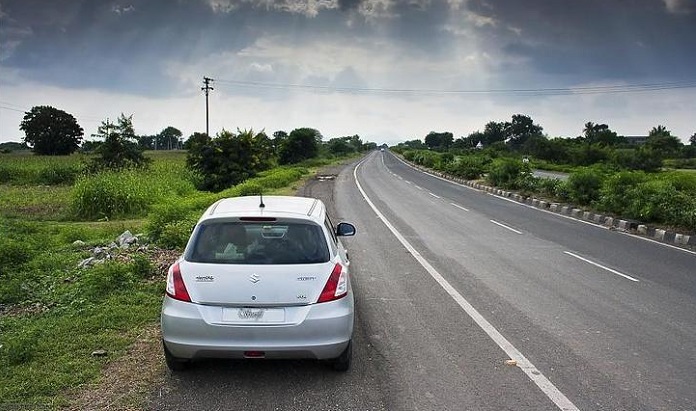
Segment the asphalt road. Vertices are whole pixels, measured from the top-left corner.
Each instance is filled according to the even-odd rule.
[[[342,169],[335,180],[313,181],[300,193],[324,199],[336,220],[352,221],[359,233],[345,241],[352,259],[351,274],[357,303],[354,366],[347,374],[336,373],[312,361],[207,361],[186,373],[168,376],[165,385],[152,394],[152,409],[405,410],[537,410],[571,409],[596,410],[696,410],[696,254],[535,209],[445,181],[410,168],[388,152],[374,152],[355,171],[353,166]],[[507,359],[516,359],[518,365],[506,365]]]

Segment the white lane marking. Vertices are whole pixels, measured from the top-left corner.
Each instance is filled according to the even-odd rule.
[[[430,195],[436,198],[441,199],[441,197],[432,193],[433,192],[429,192],[429,196]]]
[[[408,184],[413,184],[408,180],[403,180]]]
[[[564,215],[547,210],[542,209],[491,193],[486,193],[492,196],[506,201],[538,211],[547,213],[555,216],[564,218],[588,225],[600,229],[607,230],[608,228],[599,224]],[[694,255],[696,255],[696,251],[693,251],[649,238],[636,235],[629,233],[618,231],[615,232],[632,238],[650,242],[651,243],[676,250]],[[399,157],[392,154],[393,157],[414,170],[457,186],[471,190],[480,192],[484,192],[484,191],[443,178],[416,168],[406,162]]]
[[[403,180],[403,178],[401,176],[397,175],[396,174],[397,178],[400,178],[398,179]]]
[[[454,203],[450,203],[450,205],[451,205],[464,211],[465,211],[469,212],[470,210],[466,208]]]
[[[507,225],[496,221],[491,219],[489,221],[501,227],[516,233],[519,234],[523,234],[522,232],[515,229]]]
[[[516,360],[518,366],[560,410],[569,411],[580,411],[577,407],[510,342],[468,302],[404,237],[386,218],[377,208],[364,191],[357,178],[357,171],[364,161],[363,159],[355,168],[353,173],[355,182],[364,199],[399,241],[432,277],[477,324],[510,358]]]
[[[417,168],[406,162],[397,156],[392,154],[393,158],[394,157],[408,167],[414,169],[414,170],[422,173],[432,177],[449,183],[455,185],[474,191],[481,192],[485,191],[478,189],[450,180],[446,179],[422,170]]]
[[[635,282],[639,282],[639,280],[635,278],[617,271],[595,262],[568,251],[564,251],[564,253],[588,263],[592,265],[605,270],[622,277]]]
[[[421,190],[423,189],[419,186],[415,184],[414,183],[414,187],[420,190]]]

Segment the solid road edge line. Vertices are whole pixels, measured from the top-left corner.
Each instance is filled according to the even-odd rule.
[[[363,164],[364,160],[356,165],[353,172],[355,183],[364,199],[397,239],[432,277],[499,347],[512,359],[516,360],[518,366],[560,410],[569,411],[580,411],[577,407],[511,343],[488,321],[426,260],[384,216],[369,198],[358,181],[357,170]]]

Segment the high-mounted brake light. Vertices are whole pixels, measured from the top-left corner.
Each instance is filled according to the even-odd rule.
[[[255,222],[275,222],[277,219],[273,217],[242,217],[241,216],[240,221]]]
[[[337,300],[347,295],[348,289],[348,274],[345,270],[342,265],[337,263],[334,268],[323,290],[318,299],[317,303],[327,302]]]
[[[182,301],[187,302],[191,302],[191,300],[182,277],[178,262],[171,266],[168,272],[166,289],[166,293],[172,298]]]

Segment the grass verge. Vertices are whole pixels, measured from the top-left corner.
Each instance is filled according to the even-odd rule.
[[[206,207],[219,198],[254,193],[260,187],[265,194],[291,194],[321,166],[341,162],[332,160],[270,170],[243,184],[216,194],[184,191],[153,205],[147,218],[104,221],[45,221],[60,214],[20,213],[17,206],[0,207],[0,232],[6,233],[0,240],[0,406],[30,409],[132,409],[140,407],[153,379],[161,378],[163,370],[159,349],[158,321],[166,269],[181,251],[181,239],[187,238],[190,229],[187,218],[196,218]],[[78,262],[91,255],[94,247],[106,245],[127,229],[134,233],[147,231],[159,215],[158,208],[164,204],[183,204],[181,214],[173,213],[165,225],[176,234],[170,250],[151,245],[114,252],[111,261],[89,268],[78,268]],[[60,190],[60,196],[43,193],[41,198],[48,203],[53,199],[65,209],[70,199],[70,187],[51,187]],[[5,204],[32,204],[28,199],[15,203],[5,200]],[[42,190],[36,186],[29,186],[31,190]]]

